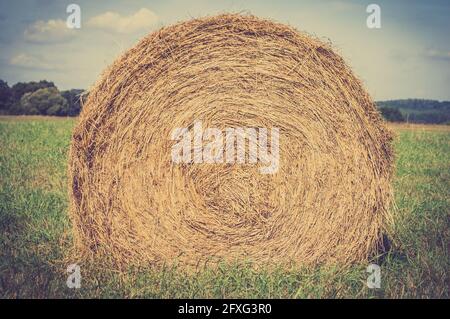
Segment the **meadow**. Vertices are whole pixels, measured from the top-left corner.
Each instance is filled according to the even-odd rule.
[[[71,118],[33,117],[5,117],[0,117],[0,298],[193,298],[449,298],[450,196],[450,126],[391,125],[395,132],[396,172],[394,183],[395,198],[394,219],[388,230],[391,248],[387,254],[373,261],[381,266],[381,289],[369,289],[366,284],[367,276],[366,265],[355,265],[348,269],[337,267],[324,267],[293,269],[253,269],[244,263],[202,269],[194,273],[186,273],[174,266],[170,267],[131,269],[120,273],[100,261],[80,264],[82,277],[81,289],[69,289],[66,284],[68,263],[77,261],[71,259],[72,236],[70,222],[67,215],[68,203],[66,172],[68,150],[72,129],[76,120]]]

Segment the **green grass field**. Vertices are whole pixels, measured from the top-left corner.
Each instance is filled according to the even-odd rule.
[[[46,298],[50,297],[77,298],[143,297],[152,298],[341,298],[449,298],[450,180],[450,127],[393,127],[398,134],[396,141],[397,163],[395,186],[396,205],[394,223],[387,234],[392,242],[392,249],[383,259],[377,260],[381,267],[381,289],[368,289],[366,283],[366,265],[356,265],[349,269],[331,268],[327,267],[289,270],[253,270],[247,265],[223,265],[215,269],[205,269],[193,274],[184,273],[175,267],[159,269],[131,269],[125,273],[117,273],[101,262],[80,265],[82,277],[81,289],[68,289],[66,268],[71,261],[70,250],[72,245],[71,228],[67,213],[66,163],[71,130],[76,122],[72,119],[0,117],[0,298]]]

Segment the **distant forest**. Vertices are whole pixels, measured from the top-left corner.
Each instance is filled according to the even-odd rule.
[[[422,99],[404,99],[400,100],[396,100],[380,101],[376,102],[379,109],[382,114],[388,121],[433,124],[450,124],[450,101],[442,101]]]
[[[37,82],[20,82],[15,84],[11,87],[4,81],[0,79],[0,115],[40,115],[63,116],[76,116],[80,113],[81,107],[81,99],[85,97],[84,90],[76,89],[61,91],[60,92],[54,83],[44,80]]]
[[[87,97],[87,91],[78,89],[59,91],[53,82],[44,80],[37,82],[19,82],[10,87],[6,82],[0,79],[0,115],[41,115],[64,116],[76,116],[80,113],[82,105],[81,100],[85,101]],[[450,124],[450,101],[442,101],[422,99],[404,99],[400,100],[377,101],[376,104],[384,118],[389,121],[396,122],[425,123],[434,124]]]

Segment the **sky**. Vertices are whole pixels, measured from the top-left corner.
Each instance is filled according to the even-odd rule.
[[[224,0],[207,1],[203,0],[159,0],[155,1],[133,0],[69,0],[17,0],[0,2],[0,78],[12,85],[17,82],[47,80],[52,81],[62,90],[74,88],[89,89],[107,66],[145,35],[164,26],[198,17],[209,16],[221,13],[248,13],[291,25],[299,30],[305,31],[331,43],[353,69],[356,74],[364,83],[370,94],[377,100],[408,98],[424,98],[450,101],[450,0],[416,1],[412,0],[366,1],[324,0],[320,1],[292,0],[288,1]],[[71,29],[66,26],[67,6],[72,3],[79,5],[81,12],[81,29]],[[368,28],[366,22],[368,15],[366,8],[371,2],[380,6],[381,28]]]

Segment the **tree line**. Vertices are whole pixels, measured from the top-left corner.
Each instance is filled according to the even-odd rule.
[[[396,100],[380,101],[376,103],[381,113],[386,120],[394,122],[409,122],[414,123],[437,124],[450,124],[450,101],[441,101],[425,99],[403,99],[401,100]]]
[[[82,105],[82,100],[86,100],[88,92],[78,89],[59,91],[53,82],[42,80],[38,82],[19,82],[10,87],[6,82],[0,79],[0,114],[13,115],[42,115],[65,116],[76,116],[80,113]],[[441,101],[422,99],[405,99],[401,100],[392,100],[376,102],[378,108],[383,117],[388,121],[395,122],[402,122],[440,124],[446,124],[450,123],[450,101]]]
[[[0,79],[0,114],[7,115],[40,115],[63,116],[77,116],[81,110],[81,100],[86,98],[85,90],[76,89],[61,91],[60,92],[54,83],[44,80],[37,82],[19,82],[10,87],[7,82]]]

